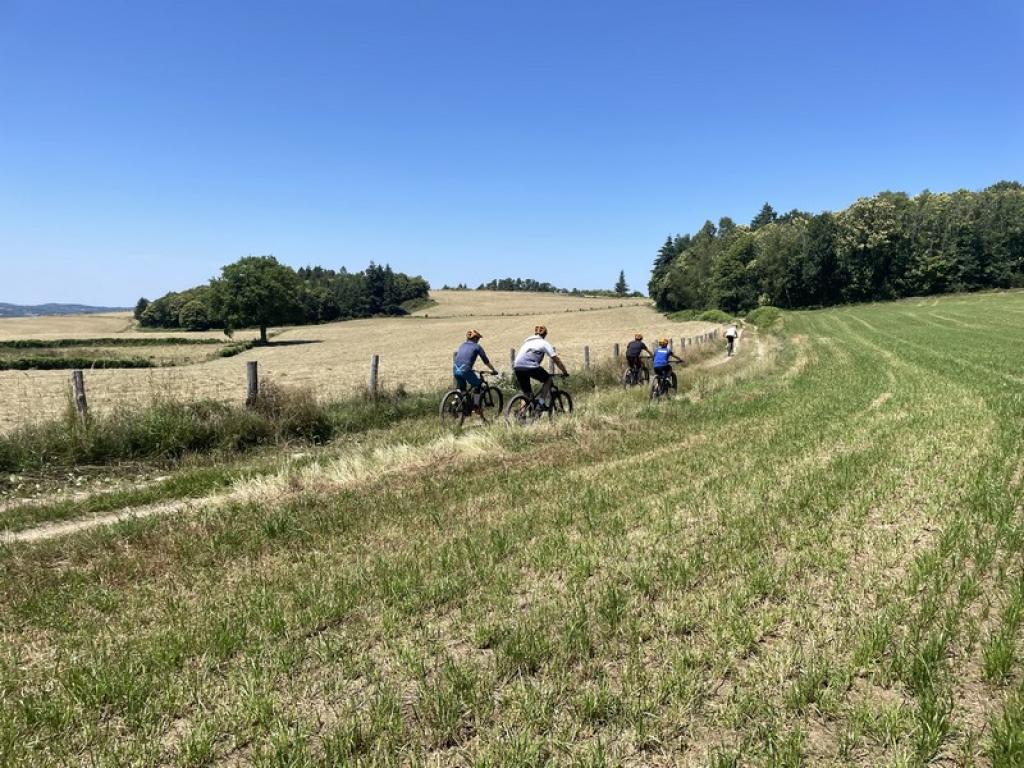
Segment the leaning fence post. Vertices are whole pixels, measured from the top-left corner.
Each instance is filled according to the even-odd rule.
[[[88,410],[84,380],[84,375],[82,370],[73,370],[71,374],[71,383],[75,408],[78,415],[81,419],[85,418]]]
[[[618,360],[620,353],[620,347],[619,343],[614,343],[613,348],[613,357]]]
[[[668,342],[668,347],[670,351],[673,351],[673,340],[670,336]]]
[[[379,355],[373,354],[371,357],[370,366],[370,370],[368,386],[369,394],[373,397],[377,397],[378,386]]]
[[[514,368],[515,358],[515,348],[510,348],[509,360],[510,362],[510,368]]]
[[[589,346],[584,346],[584,369],[589,371],[590,365],[590,351]]]
[[[247,361],[247,384],[246,405],[251,406],[255,404],[258,398],[258,392],[259,388],[258,381],[258,370],[257,361]]]

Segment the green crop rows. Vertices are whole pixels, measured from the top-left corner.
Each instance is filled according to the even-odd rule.
[[[47,542],[0,546],[0,763],[31,765],[688,765],[827,766],[1024,765],[1024,520],[1024,376],[1018,351],[1024,341],[1024,294],[1015,291],[786,314],[779,337],[748,335],[728,364],[689,369],[680,380],[689,397],[651,407],[641,391],[601,390],[581,400],[578,415],[552,426],[519,431],[497,426],[446,437],[432,419],[412,419],[370,439],[321,448],[292,480],[222,505],[115,525]],[[362,463],[337,463],[359,450]]]

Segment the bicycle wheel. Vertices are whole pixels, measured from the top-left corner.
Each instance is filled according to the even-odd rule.
[[[622,381],[624,388],[628,389],[629,388],[637,383],[632,369],[628,369],[623,373]]]
[[[506,409],[506,417],[510,422],[521,425],[526,425],[534,423],[540,415],[540,411],[536,408],[532,399],[522,394],[518,394],[511,398]]]
[[[667,393],[669,384],[667,380],[659,376],[653,382],[650,389],[650,399],[652,402],[658,400]]]
[[[464,394],[459,390],[455,389],[446,393],[442,398],[439,411],[441,421],[445,424],[453,424],[461,427],[465,417],[464,406]]]
[[[571,414],[573,411],[573,402],[571,396],[566,391],[558,391],[552,398],[551,409],[549,413],[552,419],[555,414]]]
[[[482,414],[486,420],[495,420],[502,414],[504,402],[503,393],[496,387],[488,386],[481,394],[480,405]]]

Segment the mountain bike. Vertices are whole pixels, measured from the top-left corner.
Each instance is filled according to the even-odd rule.
[[[478,388],[469,390],[453,389],[445,393],[441,400],[439,412],[442,423],[462,426],[466,418],[472,414],[474,396],[479,392],[479,408],[480,416],[485,422],[495,418],[503,412],[504,396],[499,387],[488,383],[487,377],[495,375],[487,371],[476,371],[481,379],[481,384]]]
[[[546,407],[541,404],[535,395],[517,394],[510,399],[506,412],[507,419],[511,422],[522,425],[528,425],[536,422],[546,414],[550,420],[557,414],[571,414],[573,410],[573,402],[569,393],[559,388],[556,383],[552,381],[549,396],[550,406]],[[553,376],[565,378],[567,374],[556,374]]]
[[[628,388],[642,384],[646,384],[650,380],[650,375],[646,365],[641,364],[634,368],[628,365],[623,375],[622,379],[623,387]]]
[[[677,388],[677,378],[674,371],[670,370],[668,371],[656,372],[655,378],[651,385],[650,394],[650,399],[652,402],[664,398],[668,398],[676,394]]]

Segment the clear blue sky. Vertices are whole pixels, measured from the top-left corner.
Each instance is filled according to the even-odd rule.
[[[668,233],[694,231],[709,217],[748,221],[766,200],[777,209],[836,209],[881,190],[980,188],[1003,178],[1024,179],[1024,5],[1018,0],[965,2],[625,2],[534,0],[294,2],[0,0],[0,301],[34,303],[50,300],[123,305],[203,282],[239,256],[272,253],[285,263],[361,269],[372,259],[441,284],[515,275],[572,287],[611,287],[622,267],[631,286],[645,287],[654,253]]]

